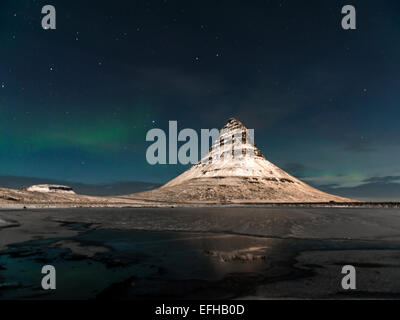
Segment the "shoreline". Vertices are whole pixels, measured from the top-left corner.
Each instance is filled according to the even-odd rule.
[[[239,202],[221,203],[157,203],[149,202],[148,204],[120,203],[53,203],[49,204],[35,203],[23,203],[13,204],[9,203],[5,204],[0,204],[0,211],[5,210],[47,209],[88,208],[169,208],[358,208],[362,209],[369,208],[400,208],[400,202],[359,202],[327,203],[323,202],[285,203],[270,203],[266,202],[254,203]]]

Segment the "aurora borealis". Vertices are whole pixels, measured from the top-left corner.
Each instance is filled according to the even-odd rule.
[[[388,176],[400,179],[400,130],[398,125],[400,93],[400,3],[396,1],[351,1],[357,10],[357,30],[343,31],[340,26],[342,7],[345,1],[230,1],[119,1],[3,0],[0,5],[0,175],[41,177],[90,183],[114,181],[140,181],[165,182],[187,168],[179,165],[152,166],[146,163],[146,132],[155,126],[167,130],[169,120],[177,120],[179,128],[221,128],[229,117],[236,117],[249,128],[255,128],[255,142],[270,161],[314,185],[356,186],[371,179]],[[55,5],[57,12],[57,30],[41,29],[41,7],[46,4]]]

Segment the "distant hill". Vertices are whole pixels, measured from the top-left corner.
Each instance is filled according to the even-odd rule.
[[[88,184],[44,178],[25,177],[15,176],[0,176],[0,187],[15,189],[19,189],[22,187],[26,187],[39,184],[53,184],[71,186],[77,194],[95,196],[109,196],[124,195],[139,192],[146,191],[157,188],[161,184],[136,181],[119,182],[102,184]]]

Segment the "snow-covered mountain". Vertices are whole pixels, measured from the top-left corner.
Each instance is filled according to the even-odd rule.
[[[336,196],[320,191],[308,185],[279,168],[267,160],[253,142],[252,133],[241,122],[235,119],[229,119],[226,125],[222,128],[219,138],[214,142],[210,151],[202,160],[185,172],[156,190],[135,194],[133,197],[173,203],[179,202],[192,203],[218,203],[222,202],[245,203],[254,203],[311,202],[349,202],[354,200]]]

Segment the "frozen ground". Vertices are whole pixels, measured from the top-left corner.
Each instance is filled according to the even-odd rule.
[[[54,296],[46,294],[43,298],[155,298],[159,297],[182,298],[329,298],[400,298],[400,209],[331,208],[102,208],[76,209],[0,210],[0,298],[21,297],[42,297],[39,289],[32,284],[39,275],[29,271],[39,269],[40,265],[53,262],[59,270],[62,285]],[[346,264],[354,265],[357,270],[357,290],[353,292],[343,291],[340,286],[341,267]],[[78,291],[82,283],[94,290]],[[69,275],[68,280],[61,278],[65,272]]]

